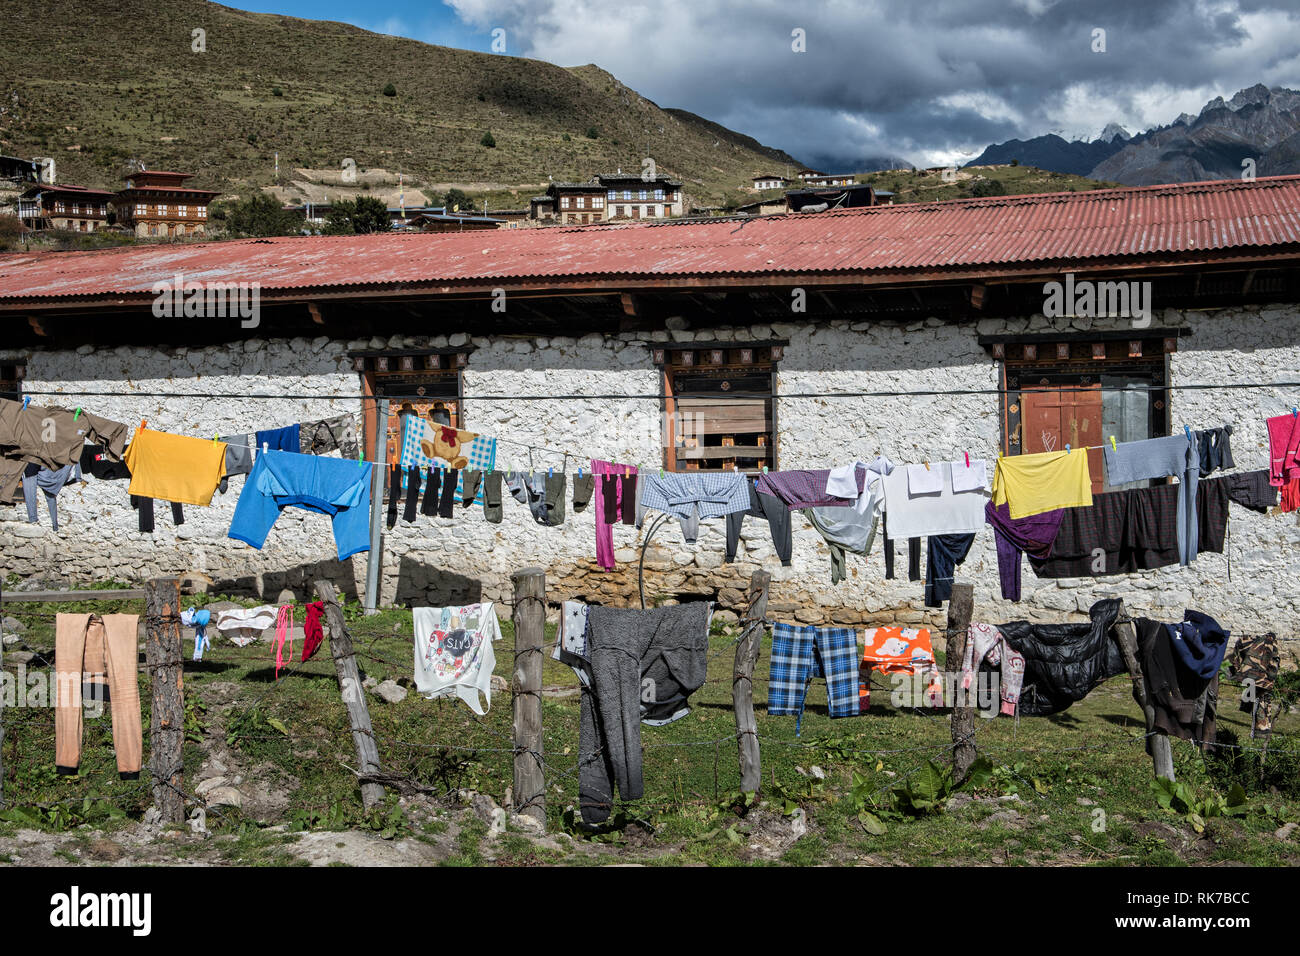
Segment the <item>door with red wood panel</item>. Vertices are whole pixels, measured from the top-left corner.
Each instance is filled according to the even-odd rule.
[[[1023,389],[1021,393],[1023,438],[1022,453],[1064,451],[1067,444],[1073,449],[1102,445],[1102,391],[1099,385],[1075,386],[1064,389]],[[1088,453],[1093,494],[1104,490],[1102,456],[1099,450]]]

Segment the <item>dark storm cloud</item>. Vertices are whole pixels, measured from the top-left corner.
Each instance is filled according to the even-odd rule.
[[[989,142],[1059,131],[1064,135],[1095,134],[1112,119],[1135,131],[1199,109],[1207,99],[1262,82],[1271,85],[1300,85],[1300,18],[1284,0],[926,0],[885,0],[801,5],[763,0],[668,0],[642,5],[598,3],[591,0],[448,0],[463,18],[481,28],[505,27],[514,53],[539,57],[565,65],[596,63],[662,106],[681,106],[824,167],[851,168],[872,156],[900,156],[922,165],[973,155]],[[803,29],[807,52],[793,53],[791,33]],[[1093,51],[1096,29],[1105,30],[1105,53]]]

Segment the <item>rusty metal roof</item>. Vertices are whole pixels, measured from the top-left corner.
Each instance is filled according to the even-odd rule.
[[[643,222],[454,233],[272,238],[0,256],[0,309],[73,297],[92,300],[151,294],[152,285],[182,276],[186,282],[260,282],[263,295],[286,296],[372,290],[398,294],[419,289],[480,289],[493,284],[528,286],[686,285],[716,278],[736,283],[803,275],[862,282],[874,275],[950,274],[954,276],[1009,274],[1030,266],[1082,268],[1091,263],[1174,264],[1224,256],[1300,255],[1300,175],[1259,179],[947,201],[741,219]]]

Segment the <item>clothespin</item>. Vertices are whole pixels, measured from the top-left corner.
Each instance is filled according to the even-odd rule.
[[[215,446],[219,444],[219,438],[217,433],[214,433],[213,443],[214,445]]]
[[[665,473],[663,468],[661,467],[659,470],[659,476],[662,480],[665,476]]]
[[[762,466],[762,471],[764,474],[768,473],[768,466]]]
[[[263,454],[267,453],[269,449],[269,442],[263,442],[262,445],[262,450],[261,448]]]
[[[139,430],[146,430],[147,426],[147,420],[142,420],[140,425]]]
[[[548,467],[548,478],[554,477],[553,476],[553,467]]]
[[[74,414],[74,421],[76,421],[81,413],[82,410],[81,407],[77,407]]]
[[[364,454],[363,450],[359,448],[357,455],[357,462],[363,466],[367,463],[364,461],[363,454]]]
[[[31,400],[31,396],[25,396],[23,399],[23,404],[22,406],[25,410],[30,404]]]
[[[1070,453],[1071,447],[1071,445],[1067,443],[1065,446],[1065,451],[1068,453],[1066,454]]]
[[[928,472],[930,469],[930,465],[928,461],[924,463],[925,468]]]
[[[583,475],[583,470],[581,466],[579,466],[578,469],[578,478],[581,479]]]
[[[1192,436],[1190,426],[1186,425],[1184,427],[1186,436],[1189,441],[1192,440]]]
[[[966,468],[970,469],[970,462],[969,455],[968,451],[964,452],[965,460],[965,464]]]
[[[625,478],[630,479],[631,471],[630,472],[630,467],[629,467],[625,469]]]
[[[1298,410],[1296,406],[1293,406],[1293,417],[1300,415],[1300,410],[1299,408]]]
[[[1110,443],[1113,451],[1117,451],[1116,438],[1112,435],[1110,438]]]

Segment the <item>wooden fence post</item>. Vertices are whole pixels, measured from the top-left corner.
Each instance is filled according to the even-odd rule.
[[[952,759],[954,784],[963,782],[976,758],[974,707],[970,703],[970,695],[974,693],[974,687],[970,692],[961,690],[958,675],[963,662],[973,610],[973,585],[968,583],[954,583],[948,609],[945,669],[949,677],[953,677],[954,700],[951,712],[951,738],[954,744]]]
[[[537,568],[526,568],[512,575],[514,590],[513,624],[515,644],[512,681],[514,766],[513,771],[513,812],[532,818],[544,827],[546,823],[541,704],[546,586],[544,572]]]
[[[748,634],[738,643],[733,668],[733,706],[736,722],[742,792],[757,793],[761,786],[761,756],[754,710],[752,676],[766,627],[763,623],[766,617],[771,575],[767,572],[759,570],[754,572],[751,578],[748,609],[741,623],[742,628],[750,627]]]
[[[334,586],[327,581],[319,580],[314,585],[315,594],[324,604],[325,618],[329,628],[329,642],[342,698],[347,711],[361,776],[361,793],[364,810],[369,811],[383,802],[384,786],[374,778],[380,773],[378,750],[351,639],[346,629]]]
[[[1133,697],[1143,712],[1147,735],[1147,751],[1152,757],[1155,776],[1175,780],[1170,742],[1167,735],[1155,731],[1155,709],[1148,696],[1144,677],[1137,654],[1136,630],[1121,600],[1115,629],[1119,639],[1119,643],[1131,681]]]
[[[152,691],[150,742],[150,767],[154,804],[161,813],[162,822],[177,824],[185,821],[183,784],[184,703],[183,698],[183,656],[179,614],[180,592],[177,577],[149,579],[146,586],[146,662],[151,677]]]

